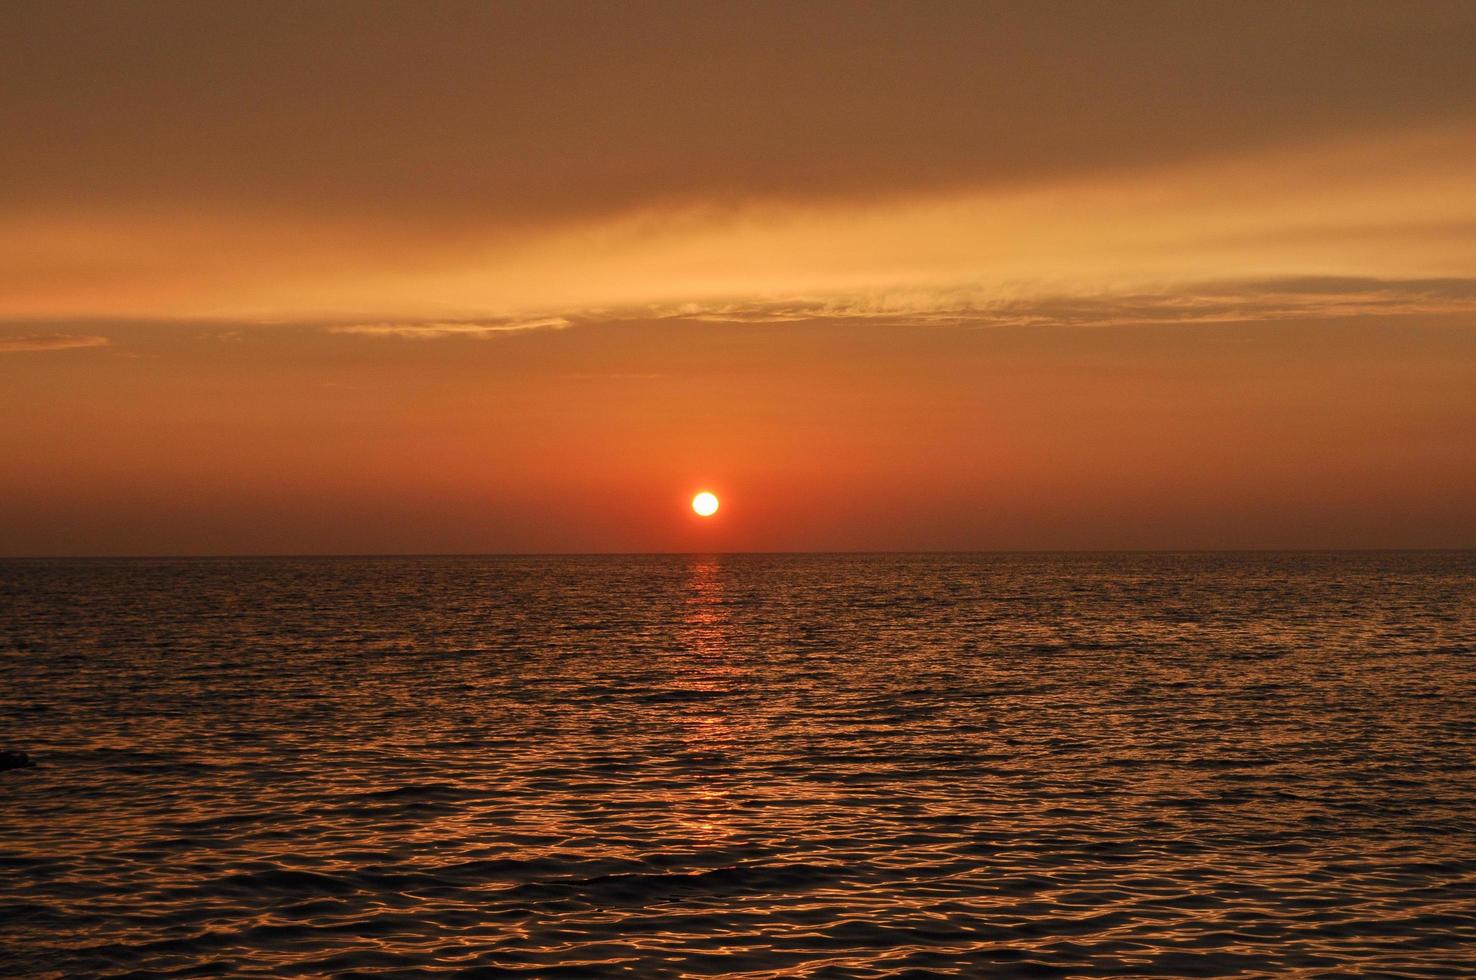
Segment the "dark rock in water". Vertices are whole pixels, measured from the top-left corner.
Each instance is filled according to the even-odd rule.
[[[35,767],[35,763],[26,752],[10,750],[0,750],[0,771],[31,767]]]

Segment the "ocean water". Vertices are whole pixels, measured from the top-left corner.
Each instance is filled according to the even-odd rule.
[[[351,975],[820,977],[1476,975],[1476,553],[602,557],[0,562],[0,747],[29,751],[38,767],[0,773],[0,975]]]

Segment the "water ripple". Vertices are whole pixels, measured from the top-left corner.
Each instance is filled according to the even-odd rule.
[[[39,766],[0,773],[0,973],[9,976],[222,974],[703,977],[1178,976],[1472,976],[1476,962],[1476,555],[1433,554],[868,556],[57,562],[0,562],[0,746],[29,751]]]

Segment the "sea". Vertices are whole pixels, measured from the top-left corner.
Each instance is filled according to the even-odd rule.
[[[0,772],[0,976],[815,977],[1476,977],[1476,552],[1379,553],[767,555],[31,560],[0,561],[0,748],[25,752],[36,765]]]

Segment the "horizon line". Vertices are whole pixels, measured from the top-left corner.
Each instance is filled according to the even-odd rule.
[[[42,554],[0,555],[0,561],[195,561],[274,560],[566,558],[707,557],[776,557],[1033,555],[1217,555],[1462,553],[1476,551],[1476,545],[1448,546],[1380,547],[1262,547],[1236,548],[1131,548],[869,549],[703,551],[533,551],[475,552],[372,552],[80,554]]]

